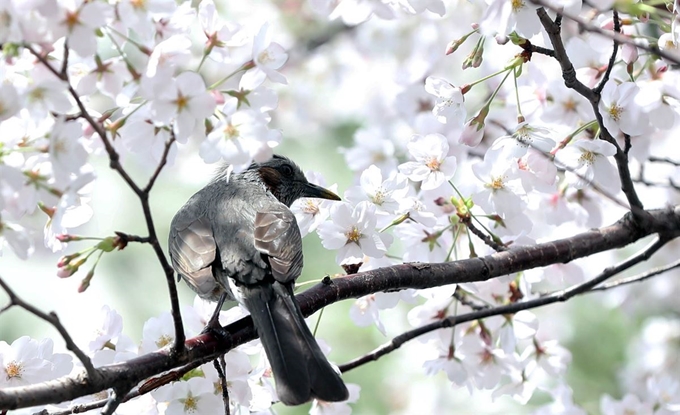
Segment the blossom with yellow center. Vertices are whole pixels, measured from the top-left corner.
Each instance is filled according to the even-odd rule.
[[[583,151],[579,159],[579,161],[584,163],[588,165],[593,165],[596,159],[596,154],[590,151]]]
[[[514,13],[516,13],[520,11],[521,9],[525,7],[525,2],[522,0],[511,0],[512,9]]]
[[[9,380],[13,378],[21,378],[23,373],[23,365],[21,362],[13,361],[12,361],[7,364],[5,368],[6,376],[7,380]]]
[[[192,413],[197,411],[198,405],[198,399],[191,394],[191,392],[190,391],[187,397],[188,398],[180,399],[178,400],[184,405],[184,409],[185,413]]]
[[[613,120],[618,122],[621,118],[623,111],[624,113],[624,108],[623,108],[616,103],[612,103],[612,104],[609,108],[608,112],[610,116]]]
[[[356,226],[353,226],[350,230],[345,233],[345,235],[347,238],[348,242],[358,243],[362,235],[361,233]]]
[[[168,335],[161,335],[156,341],[155,343],[159,349],[160,348],[165,347],[173,342],[173,339]]]

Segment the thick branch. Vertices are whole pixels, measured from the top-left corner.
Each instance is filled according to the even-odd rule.
[[[605,269],[600,275],[582,284],[531,300],[513,303],[503,306],[481,309],[458,316],[450,316],[441,320],[431,323],[403,333],[392,340],[369,353],[353,360],[339,367],[341,372],[345,372],[370,362],[375,361],[397,349],[407,342],[427,333],[440,329],[453,327],[463,323],[493,316],[513,314],[523,310],[531,309],[558,302],[563,302],[577,295],[593,292],[592,288],[609,278],[635,265],[648,259],[668,242],[664,239],[660,238],[642,252],[616,266]]]
[[[556,263],[565,263],[600,252],[620,248],[655,233],[668,240],[680,236],[680,206],[679,208],[650,211],[648,220],[642,223],[634,222],[628,214],[611,226],[592,230],[564,239],[532,246],[522,246],[483,257],[439,264],[402,264],[338,278],[319,284],[297,296],[302,312],[307,316],[331,303],[350,298],[356,298],[373,293],[411,288],[421,289],[457,283],[484,281],[497,277]],[[207,333],[186,341],[186,353],[173,356],[168,348],[124,362],[96,369],[101,377],[96,383],[82,378],[64,378],[28,386],[0,390],[0,408],[12,409],[66,401],[131,382],[135,384],[160,373],[190,363],[198,364],[210,361],[239,345],[256,338],[256,334],[249,316],[225,327],[231,336],[217,339]]]

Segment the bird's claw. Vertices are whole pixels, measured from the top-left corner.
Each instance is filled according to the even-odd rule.
[[[230,338],[230,333],[225,328],[221,326],[217,320],[211,320],[202,331],[201,334],[209,334],[215,337],[219,340],[224,340]]]

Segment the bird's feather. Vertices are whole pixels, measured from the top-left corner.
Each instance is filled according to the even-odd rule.
[[[284,205],[279,203],[269,206],[266,211],[258,212],[255,217],[254,242],[256,249],[268,257],[273,277],[279,282],[290,282],[295,280],[301,273],[303,261],[301,235],[294,214]]]

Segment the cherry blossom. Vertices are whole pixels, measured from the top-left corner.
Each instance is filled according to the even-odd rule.
[[[599,105],[599,110],[602,115],[604,125],[611,134],[615,136],[620,132],[631,135],[639,135],[648,130],[648,118],[639,105],[635,101],[636,96],[639,92],[639,88],[634,82],[626,82],[619,84],[610,79],[605,85],[602,91],[602,96]]]
[[[497,139],[493,144],[491,150],[502,150],[508,157],[521,157],[526,154],[529,147],[545,153],[551,152],[556,143],[546,135],[550,133],[548,129],[531,125],[525,121],[518,124],[511,135],[503,136]]]
[[[434,189],[440,186],[446,181],[452,178],[455,173],[457,164],[454,156],[448,156],[449,150],[449,146],[445,137],[440,134],[429,134],[425,136],[416,135],[409,141],[408,146],[409,152],[417,160],[404,163],[399,166],[399,171],[413,181],[421,181],[423,189]]]
[[[339,265],[362,263],[364,255],[377,258],[383,257],[389,244],[386,244],[387,235],[380,235],[376,233],[376,225],[375,206],[367,202],[362,202],[353,207],[347,203],[336,203],[331,207],[330,216],[331,220],[320,225],[317,230],[323,245],[326,249],[337,250],[336,261]]]
[[[186,414],[197,415],[204,415],[213,414],[215,409],[222,404],[221,399],[214,392],[214,386],[207,379],[200,377],[194,377],[186,381],[175,382],[172,386],[168,397],[169,403],[165,413],[168,415],[182,415]]]
[[[319,225],[325,222],[328,218],[330,214],[330,209],[334,202],[327,200],[315,198],[300,198],[293,203],[291,210],[295,215],[302,236],[315,231]],[[337,192],[337,184],[327,186],[325,181],[321,174],[313,171],[309,171],[304,174],[309,182],[328,189],[333,192]]]
[[[94,55],[97,47],[96,40],[95,31],[105,24],[112,10],[108,4],[101,2],[86,2],[82,0],[58,0],[57,10],[52,10],[47,4],[41,11],[45,16],[50,24],[53,37],[56,39],[65,36],[70,48],[83,57]]]
[[[271,117],[251,109],[238,109],[238,99],[234,97],[228,97],[220,111],[224,116],[213,128],[201,145],[199,154],[206,163],[214,163],[221,159],[230,164],[234,165],[237,171],[246,168],[259,153],[263,147],[271,148],[278,144],[279,136],[277,132],[269,130],[267,125]]]
[[[3,83],[0,87],[0,121],[3,121],[15,115],[20,109],[21,104],[19,96],[15,87],[8,83]]]
[[[155,90],[158,94],[152,102],[152,111],[155,121],[168,125],[174,118],[177,138],[178,142],[185,142],[197,126],[201,124],[204,119],[210,116],[215,108],[214,98],[206,91],[204,82],[200,76],[193,72],[183,72],[160,90]]]
[[[460,88],[455,87],[443,79],[434,77],[428,77],[425,82],[425,90],[429,93],[437,97],[437,100],[432,111],[433,113],[441,123],[448,123],[454,125],[458,125],[463,123],[466,116],[466,112],[464,104],[464,98]]]
[[[512,163],[504,163],[499,152],[487,152],[483,161],[473,165],[472,170],[474,174],[479,180],[483,182],[484,189],[473,195],[473,201],[488,213],[495,212],[512,215],[519,212],[524,204],[519,194],[518,177],[519,179],[517,165]]]
[[[101,325],[94,330],[95,338],[89,342],[88,347],[91,352],[99,350],[106,346],[107,342],[115,343],[122,332],[123,321],[122,320],[122,316],[105,304],[100,311],[100,319]]]
[[[261,85],[267,77],[274,82],[285,84],[287,83],[286,78],[276,70],[282,67],[287,60],[288,56],[283,47],[279,44],[272,41],[272,35],[268,23],[263,24],[253,41],[253,48],[252,57],[255,67],[244,74],[239,85],[240,89],[251,90]]]
[[[39,342],[26,336],[22,336],[14,341],[11,345],[0,340],[0,385],[4,387],[13,386],[21,386],[53,379],[68,374],[73,366],[70,355],[53,353],[53,340],[45,339]]]
[[[377,166],[372,165],[363,171],[360,177],[360,186],[351,187],[345,193],[345,198],[350,202],[355,204],[367,200],[376,206],[376,210],[378,214],[382,213],[393,214],[399,209],[404,197],[408,191],[406,177],[396,172],[394,172],[384,180],[382,173]]]
[[[573,170],[566,173],[569,180],[576,188],[583,188],[589,183],[594,180],[598,183],[610,189],[617,189],[619,180],[616,169],[608,158],[616,153],[616,149],[612,144],[602,140],[587,140],[578,140],[557,153],[557,161]]]

